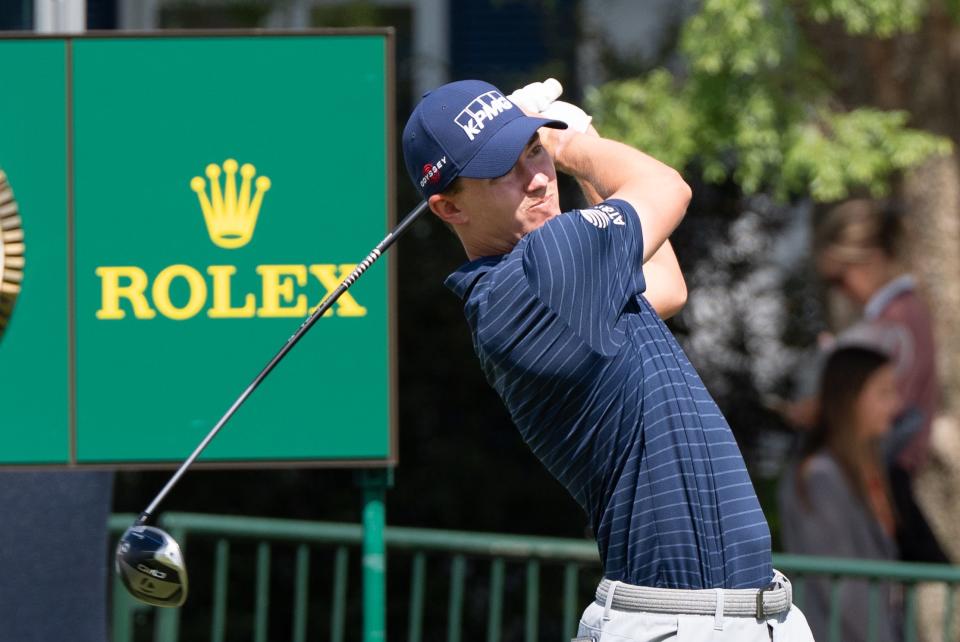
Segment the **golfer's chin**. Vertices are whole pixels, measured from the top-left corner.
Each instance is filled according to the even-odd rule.
[[[560,214],[560,209],[556,197],[551,195],[539,201],[536,201],[526,208],[526,218],[532,225],[533,229],[538,228],[546,222]]]

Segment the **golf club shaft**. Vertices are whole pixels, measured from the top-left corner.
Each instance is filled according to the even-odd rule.
[[[316,322],[338,299],[397,239],[427,208],[427,202],[423,201],[408,214],[367,256],[319,305],[235,401],[191,454],[180,466],[167,483],[137,520],[138,525],[148,521],[158,506],[183,475],[188,467],[192,464],[236,411],[274,368]]]

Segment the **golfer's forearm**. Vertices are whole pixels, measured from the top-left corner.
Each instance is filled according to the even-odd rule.
[[[604,200],[595,187],[590,183],[583,179],[578,178],[577,182],[589,206],[598,204]]]
[[[646,285],[644,296],[662,319],[670,318],[681,310],[687,299],[687,290],[684,278],[676,256],[669,240],[665,240],[645,263],[643,269]],[[595,205],[604,200],[593,184],[582,178],[578,178],[577,181],[589,205]],[[591,127],[593,137],[598,135]]]
[[[560,170],[592,185],[603,199],[627,187],[673,189],[689,194],[689,189],[677,171],[652,157],[617,141],[582,134],[572,137],[557,153],[555,160]],[[683,200],[689,200],[687,195]]]
[[[644,257],[649,260],[682,219],[691,195],[690,189],[677,171],[636,149],[612,140],[583,135],[574,135],[564,142],[563,146],[556,149],[554,157],[557,166],[560,170],[593,187],[599,196],[605,199],[614,196],[628,201],[633,205],[641,219],[644,235]]]
[[[584,179],[578,177],[576,180],[584,196],[588,205],[594,205],[598,204],[604,200],[604,198],[593,184]],[[599,132],[590,124],[584,134],[591,137],[599,138]]]

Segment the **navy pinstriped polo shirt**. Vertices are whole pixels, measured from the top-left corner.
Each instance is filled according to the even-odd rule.
[[[590,209],[562,214],[523,238],[508,255],[471,260],[445,281],[463,300],[477,355],[487,378],[503,400],[521,434],[536,455],[584,508],[595,531],[606,577],[639,585],[688,589],[765,587],[772,579],[770,533],[731,430],[680,347],[643,295],[641,226],[634,210],[626,201],[610,201]]]

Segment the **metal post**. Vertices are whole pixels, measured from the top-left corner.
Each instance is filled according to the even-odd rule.
[[[363,535],[362,552],[363,642],[384,642],[386,638],[386,557],[384,531],[385,527],[385,497],[387,488],[393,485],[393,469],[377,469],[358,472],[358,482],[363,490],[363,511],[362,515]]]
[[[445,0],[419,0],[414,6],[412,32],[414,65],[412,66],[413,94],[410,98],[417,100],[426,92],[445,83],[450,80],[449,57],[451,32],[449,14],[453,5]]]
[[[34,0],[35,30],[42,33],[80,33],[86,30],[86,0]]]

